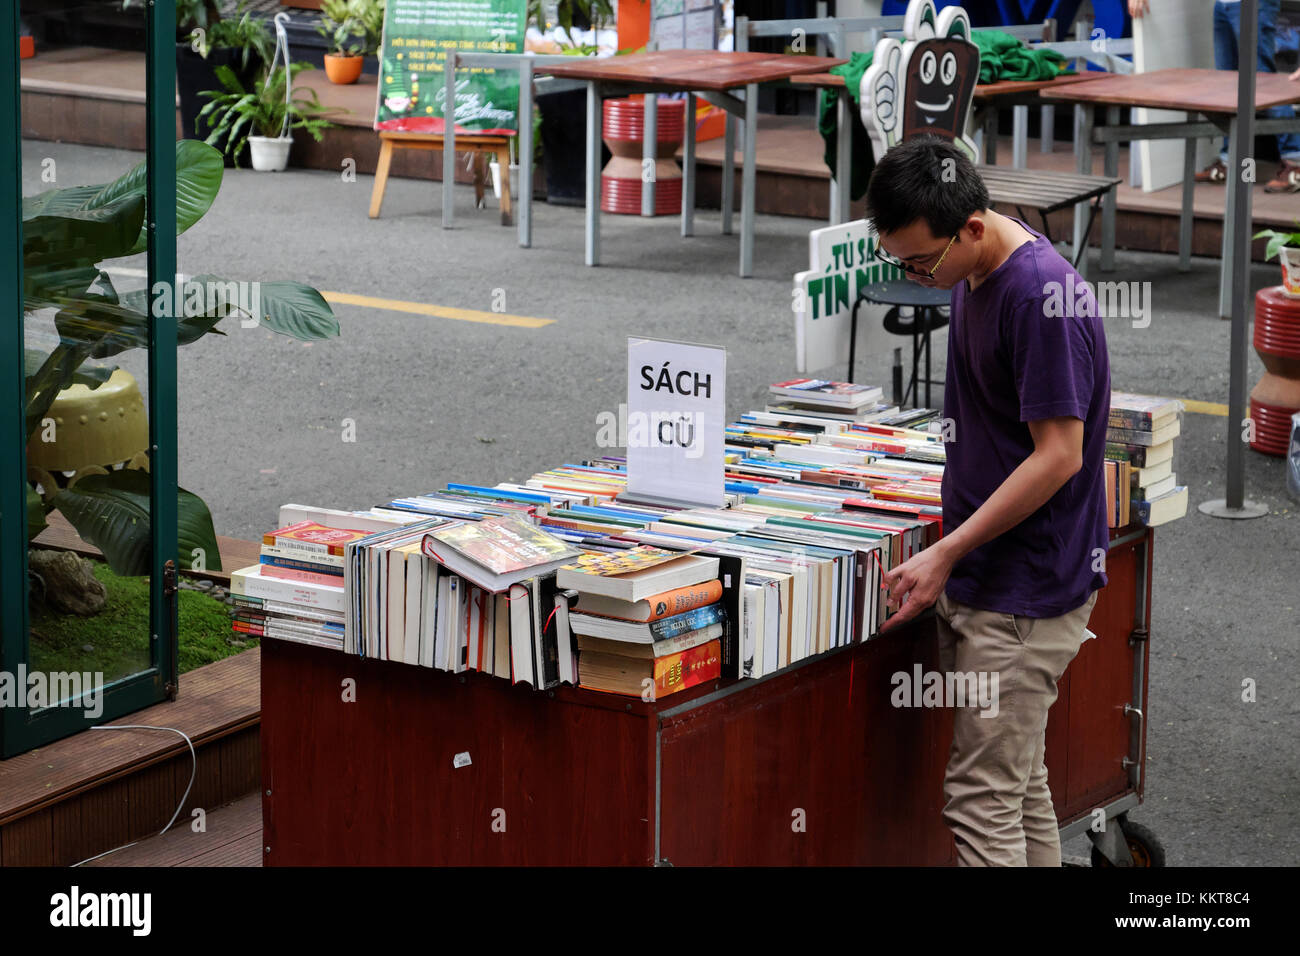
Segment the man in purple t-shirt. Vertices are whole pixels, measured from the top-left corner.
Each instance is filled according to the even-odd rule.
[[[953,743],[945,776],[945,821],[953,831],[961,865],[1061,865],[1059,835],[1044,764],[1045,729],[1057,682],[1080,648],[1098,589],[1106,584],[1104,565],[1108,541],[1103,462],[1111,388],[1105,332],[1090,287],[1044,237],[1017,220],[992,211],[984,183],[966,157],[945,140],[925,136],[897,145],[877,162],[867,195],[868,214],[879,236],[879,254],[921,285],[952,289],[943,416],[952,423],[942,490],[944,537],[885,576],[891,604],[900,610],[884,627],[893,627],[936,605],[942,670],[986,681],[995,705],[955,707]]]

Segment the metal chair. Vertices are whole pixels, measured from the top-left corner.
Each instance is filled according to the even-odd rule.
[[[912,336],[912,371],[911,378],[899,401],[901,407],[911,395],[912,407],[919,407],[920,385],[925,384],[925,407],[932,407],[930,385],[944,382],[931,379],[931,355],[930,338],[932,331],[946,327],[950,321],[946,310],[950,300],[950,291],[918,285],[905,279],[901,279],[865,286],[852,307],[847,381],[852,382],[853,378],[858,312],[863,302],[892,306],[883,319],[884,328],[892,334]],[[918,379],[920,358],[924,352],[925,378]],[[912,309],[909,321],[903,319],[902,311],[905,307]]]

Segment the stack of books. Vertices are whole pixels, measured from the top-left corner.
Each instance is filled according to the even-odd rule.
[[[1183,406],[1178,400],[1112,391],[1106,450],[1106,482],[1111,527],[1123,527],[1133,521],[1152,527],[1185,516],[1189,494],[1185,485],[1179,485],[1173,468],[1174,442],[1180,434]]]
[[[345,620],[343,559],[346,545],[368,534],[364,531],[334,528],[305,519],[264,534],[259,564],[231,573],[234,631],[260,637],[274,637],[342,650]]]
[[[899,413],[898,407],[882,402],[882,389],[879,387],[817,379],[794,379],[770,385],[771,398],[766,408],[767,413],[794,416],[817,416],[846,422],[870,422]]]
[[[557,584],[567,599],[560,628],[561,641],[570,632],[576,639],[581,687],[655,700],[722,675],[722,641],[727,617],[718,557],[671,551],[651,546],[637,546],[620,552],[584,554],[578,561],[557,571]]]

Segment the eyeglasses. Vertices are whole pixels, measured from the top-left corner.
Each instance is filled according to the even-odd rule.
[[[932,268],[927,271],[916,268],[884,252],[877,237],[873,252],[874,257],[880,261],[893,266],[908,274],[932,277],[941,265],[951,247],[958,237],[959,233],[953,235],[945,249]]]

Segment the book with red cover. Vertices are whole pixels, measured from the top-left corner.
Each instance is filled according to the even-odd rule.
[[[607,654],[580,653],[578,667],[580,686],[589,689],[639,697],[643,696],[644,680],[653,680],[655,700],[721,677],[721,640],[716,640],[667,656],[647,660]]]
[[[368,536],[371,532],[332,528],[310,521],[302,521],[265,534],[262,543],[266,546],[288,548],[295,550],[316,552],[326,554],[343,555],[344,545]]]

